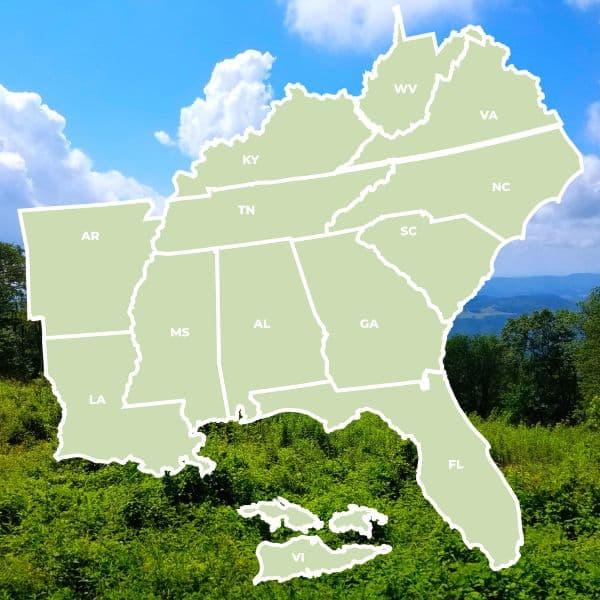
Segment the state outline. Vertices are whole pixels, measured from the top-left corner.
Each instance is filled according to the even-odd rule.
[[[370,544],[345,544],[337,549],[330,548],[317,534],[312,535],[303,535],[295,536],[282,543],[276,543],[268,541],[261,541],[258,545],[255,551],[259,565],[259,571],[253,579],[253,585],[268,581],[275,581],[282,583],[300,577],[315,578],[325,574],[331,574],[348,570],[358,565],[363,564],[381,555],[389,554],[393,548],[387,544],[374,545]],[[289,576],[261,577],[261,574],[264,570],[264,564],[258,550],[266,546],[280,548],[286,548],[295,543],[298,539],[308,540],[312,547],[320,542],[328,550],[334,554],[342,554],[351,549],[368,547],[375,551],[373,555],[363,559],[353,559],[344,565],[338,568],[322,568],[313,570],[308,568],[301,572],[295,573]]]
[[[369,406],[363,406],[355,409],[353,413],[344,420],[334,425],[329,425],[328,421],[309,410],[298,408],[284,408],[276,409],[267,413],[261,413],[246,421],[240,421],[241,424],[248,424],[280,414],[292,413],[303,414],[320,423],[327,434],[344,429],[351,423],[359,420],[364,413],[371,413],[378,417],[403,440],[408,440],[416,447],[418,459],[416,473],[416,480],[423,496],[451,529],[458,531],[465,546],[470,550],[476,549],[483,553],[488,560],[489,567],[494,571],[499,571],[517,563],[521,557],[520,549],[524,543],[524,537],[522,521],[519,517],[519,537],[515,543],[515,556],[509,561],[496,565],[493,557],[482,543],[469,541],[464,528],[455,523],[439,506],[426,490],[421,477],[422,467],[422,445],[413,434],[407,433],[396,424],[384,412]],[[489,442],[470,421],[460,406],[451,388],[445,371],[437,372],[430,370],[432,375],[441,377],[447,389],[449,398],[463,420],[479,440],[483,442],[485,457],[496,473],[515,504],[518,513],[521,518],[520,503],[514,491],[508,483],[502,472],[491,456],[491,446]],[[400,382],[396,384],[391,384],[386,387],[406,387],[416,382]],[[419,392],[428,391],[419,386]],[[348,390],[352,392],[360,392],[360,390]]]
[[[513,236],[507,238],[499,244],[490,260],[490,270],[480,278],[479,285],[475,287],[472,294],[459,303],[457,309],[450,318],[447,329],[443,332],[442,339],[442,351],[440,357],[440,363],[443,365],[448,335],[456,318],[462,311],[466,303],[478,294],[483,285],[493,276],[495,262],[499,253],[508,243],[518,240],[522,240],[526,238],[526,231],[529,223],[534,214],[538,212],[542,206],[551,202],[561,203],[566,190],[570,185],[583,171],[583,158],[581,153],[566,133],[564,129],[564,124],[555,109],[549,111],[542,101],[545,97],[540,85],[540,78],[533,75],[528,70],[517,70],[514,65],[510,65],[507,69],[511,69],[520,74],[525,74],[535,81],[538,91],[538,102],[543,110],[553,113],[557,117],[557,122],[551,125],[524,131],[534,135],[541,134],[553,130],[560,130],[563,137],[567,143],[575,153],[579,161],[579,169],[572,174],[563,185],[560,192],[556,195],[542,200],[535,206],[531,210],[524,220],[520,232]],[[71,210],[75,208],[86,208],[96,206],[104,207],[134,203],[147,203],[150,207],[143,220],[153,220],[160,221],[153,237],[151,251],[148,258],[144,264],[144,270],[157,253],[154,244],[154,240],[159,234],[166,222],[167,205],[173,200],[177,198],[174,193],[167,201],[162,215],[158,217],[151,217],[147,219],[149,213],[153,213],[155,202],[151,199],[145,198],[126,201],[117,201],[98,203],[44,207],[35,207],[18,209],[19,220],[21,225],[26,253],[27,310],[28,319],[34,321],[41,321],[42,333],[42,347],[44,363],[44,375],[50,381],[54,393],[61,406],[62,412],[62,417],[58,428],[59,450],[63,443],[62,436],[62,427],[66,419],[67,413],[67,407],[59,392],[56,383],[47,371],[47,353],[45,327],[45,315],[32,315],[30,311],[31,302],[30,289],[29,249],[23,219],[23,213],[33,211],[64,210]],[[471,545],[464,537],[464,532],[455,524],[426,496],[428,500],[440,515],[452,528],[456,529],[460,532],[467,547],[471,548],[478,547],[487,557],[490,562],[490,567],[494,570],[498,570],[509,567],[517,562],[520,557],[520,553],[519,549],[524,542],[521,522],[520,540],[517,542],[516,551],[516,555],[514,559],[496,567],[491,564],[491,557],[483,547],[479,544],[475,544]],[[490,447],[489,443],[462,412],[454,394],[449,387],[451,396],[455,405],[465,420],[467,424],[484,443],[488,456]],[[135,457],[124,459],[109,459],[106,461],[81,455],[80,457],[90,461],[99,463],[114,462],[121,464],[128,461],[144,463],[142,459]],[[337,428],[343,428],[350,422],[359,418],[362,412],[373,412],[377,415],[377,411],[367,407],[355,410],[355,415]],[[130,307],[135,304],[136,291],[145,279],[144,274],[136,284],[130,298]],[[516,504],[520,515],[520,505],[518,499],[510,486],[506,485]],[[492,459],[491,462],[503,481],[506,482],[499,468]],[[307,411],[307,414],[317,421],[322,422],[322,419]],[[442,375],[447,385],[449,386],[446,373],[442,365]],[[510,56],[510,49],[499,42],[494,43],[504,47],[508,53],[506,59]],[[179,402],[182,410],[185,406],[185,400],[181,401],[167,401],[172,403]],[[243,424],[244,416],[240,414],[238,421]],[[248,128],[245,133],[253,132],[252,128]],[[192,164],[192,168],[196,164],[201,161],[196,161]],[[172,180],[181,172],[177,171]],[[337,93],[346,92],[345,88]],[[417,480],[420,486],[419,479],[419,474],[417,474]],[[539,133],[530,133],[537,129]],[[268,116],[262,124],[269,120]],[[177,186],[174,181],[174,186],[177,191]],[[476,26],[467,26],[464,28],[471,27],[478,27]],[[339,173],[333,172],[332,176]],[[529,137],[527,134],[521,137]],[[164,475],[161,468],[161,475],[158,476]],[[154,472],[149,473],[156,476]],[[502,138],[495,138],[493,141]],[[518,133],[523,135],[523,131]],[[214,144],[218,144],[218,139]],[[210,422],[216,422],[211,419]],[[184,463],[181,468],[185,467]],[[197,446],[193,449],[196,450]]]
[[[541,86],[541,77],[535,75],[526,69],[519,69],[513,64],[507,65],[512,53],[510,47],[498,41],[480,26],[471,24],[465,26],[458,31],[454,30],[439,44],[436,33],[430,32],[410,36],[406,36],[400,4],[396,4],[392,8],[395,19],[393,44],[388,50],[377,57],[372,68],[363,74],[363,87],[360,95],[356,97],[358,102],[364,98],[368,90],[368,83],[376,77],[379,65],[390,56],[399,45],[401,35],[403,41],[432,37],[436,48],[437,57],[452,37],[465,39],[465,46],[459,56],[451,62],[450,68],[447,78],[437,73],[430,97],[425,106],[425,113],[422,119],[405,129],[398,129],[392,134],[387,134],[383,128],[374,123],[375,127],[380,129],[373,139],[378,135],[391,141],[407,135],[428,123],[431,117],[431,109],[436,98],[441,83],[451,83],[456,70],[460,67],[466,56],[471,43],[485,48],[488,43],[499,48],[504,52],[500,66],[503,71],[510,72],[519,77],[527,77],[533,82],[536,90],[536,100],[538,106],[546,116],[552,116],[556,123],[564,124],[557,110],[548,108],[544,101],[546,97]],[[360,147],[360,151],[352,164],[361,164],[357,162],[370,141],[365,141]],[[481,42],[468,35],[468,29],[475,29],[482,37]]]
[[[362,237],[366,231],[379,223],[387,220],[411,216],[418,216],[426,218],[430,225],[458,221],[467,221],[494,239],[500,244],[504,243],[506,239],[501,236],[494,231],[466,213],[437,218],[430,212],[424,209],[415,209],[406,211],[390,213],[383,213],[360,227],[356,234],[355,240],[359,245],[372,252],[385,267],[390,269],[406,281],[411,288],[423,296],[428,307],[435,312],[440,322],[444,325],[452,324],[452,317],[445,317],[441,309],[432,299],[426,287],[418,284],[413,278],[411,274],[388,260],[383,255],[376,244],[366,242]]]
[[[211,187],[206,193],[181,196],[172,195],[165,201],[165,209],[172,203],[209,199],[216,193],[266,186],[271,186],[333,177],[346,174],[437,159],[475,151],[517,141],[563,129],[564,125],[562,121],[523,130],[509,134],[456,146],[398,157],[394,156],[381,160],[358,163],[350,165],[343,164],[330,171],[270,179],[257,180]],[[162,219],[167,214],[165,210]]]
[[[258,517],[264,522],[268,524],[270,532],[273,533],[282,528],[286,528],[292,531],[307,534],[311,529],[320,530],[324,528],[325,524],[316,514],[299,504],[292,502],[282,496],[278,496],[272,500],[263,500],[240,506],[236,511],[242,517],[248,519]],[[261,505],[265,504],[275,505],[283,511],[290,509],[296,509],[306,517],[310,519],[310,523],[300,527],[291,525],[289,515],[285,513],[277,517],[270,517],[261,512]],[[251,515],[246,515],[241,512],[244,508],[256,511]]]
[[[407,36],[400,5],[395,5],[391,8],[394,15],[393,42],[389,49],[377,57],[373,63],[372,67],[363,74],[361,93],[356,97],[357,109],[365,119],[364,124],[368,125],[374,136],[378,135],[386,139],[391,140],[406,136],[429,122],[431,107],[436,98],[439,87],[442,82],[447,83],[451,81],[455,73],[468,53],[470,42],[475,43],[483,47],[486,44],[468,36],[467,29],[472,28],[477,29],[481,33],[484,40],[488,36],[480,26],[472,25],[467,25],[459,30],[452,30],[440,45],[437,34],[433,31]],[[422,117],[404,129],[398,128],[390,134],[380,125],[368,117],[360,105],[361,101],[365,99],[369,89],[368,83],[377,79],[379,66],[394,53],[401,43],[426,38],[432,38],[436,59],[454,39],[463,39],[465,43],[459,55],[450,62],[447,74],[435,72],[434,81],[427,101],[424,106],[424,113]],[[358,156],[362,153],[367,144],[361,144]]]
[[[353,112],[356,116],[353,97],[345,87],[334,93],[309,92],[301,82],[288,82],[284,88],[284,94],[282,98],[273,100],[270,104],[270,109],[258,128],[252,125],[248,126],[244,131],[229,138],[219,137],[206,141],[200,149],[200,157],[192,161],[189,170],[178,169],[171,179],[175,192],[166,200],[165,207],[173,199],[183,199],[190,196],[180,196],[178,180],[180,176],[192,177],[197,175],[196,167],[208,162],[206,154],[209,150],[222,146],[232,148],[235,144],[247,142],[251,136],[261,137],[265,132],[267,126],[271,121],[279,107],[293,100],[292,90],[297,90],[307,98],[315,99],[321,101],[344,99],[350,100],[353,106]],[[205,192],[209,195],[214,191],[227,188],[227,186],[212,186],[204,185]],[[367,138],[371,135],[371,131],[359,118],[358,120],[369,131]]]
[[[328,529],[334,533],[344,533],[352,531],[368,539],[372,539],[374,525],[383,526],[388,523],[388,516],[371,507],[351,503],[347,505],[347,510],[334,512],[328,521]],[[339,526],[335,524],[335,519],[348,515],[354,515],[360,511],[367,513],[361,518],[365,528],[356,527],[351,524]]]
[[[579,168],[565,182],[557,195],[540,201],[529,213],[524,220],[519,234],[506,238],[497,247],[490,260],[490,268],[480,279],[478,284],[470,295],[459,302],[456,310],[449,319],[448,325],[442,334],[442,348],[439,359],[441,369],[440,373],[448,389],[449,395],[457,411],[466,424],[484,444],[486,456],[515,503],[519,515],[521,515],[520,502],[498,466],[491,457],[491,445],[472,423],[461,408],[449,382],[443,362],[446,352],[448,338],[457,316],[464,310],[464,306],[477,295],[486,282],[490,280],[494,273],[494,266],[498,255],[504,247],[513,241],[525,239],[528,225],[533,216],[545,205],[552,202],[561,203],[566,190],[583,171],[583,157],[578,149],[563,129],[561,133],[579,159]],[[519,521],[520,536],[515,545],[515,555],[513,559],[499,565],[493,565],[493,558],[481,543],[471,543],[466,537],[465,531],[440,509],[436,502],[429,496],[423,486],[421,478],[422,448],[412,434],[407,434],[391,422],[391,420],[378,410],[366,406],[358,408],[349,418],[335,426],[329,427],[326,420],[309,410],[278,409],[264,415],[259,412],[253,420],[239,422],[244,424],[274,415],[295,412],[304,414],[321,423],[326,433],[342,429],[352,422],[359,419],[363,412],[370,412],[380,418],[403,439],[409,439],[417,448],[418,458],[416,480],[425,498],[448,525],[459,532],[466,546],[470,549],[477,548],[485,555],[492,570],[498,571],[516,564],[521,557],[520,549],[525,542],[521,517]],[[423,378],[428,373],[426,369]],[[361,391],[359,390],[343,390],[347,391]],[[260,393],[255,391],[252,395]],[[256,400],[252,398],[256,405]]]

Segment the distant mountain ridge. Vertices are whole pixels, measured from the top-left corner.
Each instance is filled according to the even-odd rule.
[[[577,310],[578,302],[585,298],[594,287],[600,286],[600,274],[579,273],[563,276],[505,277],[496,277],[487,282],[478,295],[469,302],[456,320],[451,335],[464,334],[498,334],[508,319],[544,308],[548,308],[553,311],[560,309]]]
[[[593,288],[600,285],[600,274],[586,273],[578,273],[562,276],[505,277],[494,277],[486,283],[478,295],[501,297],[510,297],[543,294],[551,294],[577,301],[586,297]]]

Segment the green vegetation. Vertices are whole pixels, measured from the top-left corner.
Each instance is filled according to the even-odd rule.
[[[25,259],[23,249],[13,244],[0,243],[0,377],[10,377],[22,380],[26,380],[36,376],[40,373],[42,368],[41,347],[41,329],[39,323],[30,322],[26,320],[26,300]]]
[[[216,472],[204,479],[190,466],[176,476],[159,479],[139,473],[134,464],[101,466],[78,458],[56,463],[53,456],[61,410],[48,384],[40,377],[39,326],[25,322],[23,258],[19,248],[0,244],[0,376],[0,552],[0,600],[47,598],[65,600],[82,598],[149,599],[273,598],[542,599],[591,598],[597,596],[600,579],[600,290],[591,294],[579,313],[541,311],[509,322],[501,337],[454,337],[448,345],[446,364],[457,396],[479,430],[490,441],[494,457],[520,500],[525,530],[521,561],[509,569],[494,573],[479,550],[469,550],[423,497],[415,479],[416,450],[370,413],[342,430],[328,435],[310,417],[286,414],[250,425],[216,424],[203,428],[209,439],[203,453],[218,462]],[[260,519],[244,519],[235,512],[240,505],[281,495],[309,509],[325,520],[351,503],[372,506],[390,517],[387,526],[375,527],[373,543],[389,543],[394,551],[367,564],[339,574],[251,586],[258,567],[254,550],[261,540],[285,541],[294,534],[282,529],[272,534]],[[339,535],[324,530],[321,537],[332,547],[364,540],[354,533]],[[12,334],[14,343],[2,344]]]
[[[219,463],[214,475],[203,480],[189,467],[177,476],[158,479],[137,472],[134,465],[99,466],[78,458],[58,463],[52,459],[59,409],[48,386],[41,382],[24,384],[0,382],[0,557],[0,598],[416,598],[591,598],[600,585],[600,472],[600,436],[584,426],[531,427],[510,425],[501,420],[476,420],[476,425],[492,443],[493,453],[521,501],[526,541],[520,563],[503,572],[492,572],[480,551],[466,549],[457,531],[452,532],[422,496],[415,480],[416,454],[412,444],[404,442],[374,415],[366,415],[343,430],[327,436],[316,422],[301,415],[284,415],[251,425],[215,425],[206,429],[209,441],[205,452]],[[268,526],[257,519],[245,520],[234,511],[240,504],[282,495],[318,514],[325,520],[351,502],[372,506],[390,516],[388,525],[375,528],[375,543],[390,543],[394,552],[350,571],[313,580],[299,579],[284,584],[264,583],[254,588],[250,582],[258,567],[254,552],[261,539],[283,541],[293,534],[282,530],[269,535]],[[333,546],[362,539],[352,533],[339,536],[325,531],[322,539]]]
[[[559,423],[587,423],[596,429],[600,423],[600,291],[597,287],[581,305],[583,309],[577,313],[566,310],[552,311],[545,309],[507,321],[499,338],[491,335],[455,336],[448,341],[444,361],[452,387],[465,412],[474,412],[483,417],[504,415],[513,423],[552,425]]]

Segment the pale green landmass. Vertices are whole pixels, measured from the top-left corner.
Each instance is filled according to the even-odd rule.
[[[466,26],[462,31],[463,35],[470,37],[476,41],[480,42],[484,42],[485,37],[479,27],[475,26]]]
[[[189,249],[250,242],[276,238],[305,236],[322,232],[324,224],[335,210],[346,205],[359,196],[362,190],[385,176],[388,168],[382,168],[319,179],[293,182],[277,185],[265,185],[213,193],[209,198],[176,200],[169,203],[165,226],[157,243],[158,251],[176,251]]]
[[[458,59],[466,43],[464,37],[454,33],[446,42],[443,48],[438,49],[433,35],[406,38],[401,27],[397,24],[396,34],[397,44],[376,66],[374,71],[367,76],[367,90],[360,102],[360,107],[369,119],[382,127],[387,134],[394,134],[407,129],[426,117],[426,108],[434,89],[434,84],[437,77],[447,77],[453,61]]]
[[[315,514],[297,504],[292,503],[282,497],[278,497],[271,501],[261,501],[248,505],[241,506],[237,511],[242,517],[247,518],[259,517],[270,526],[270,531],[273,532],[283,527],[306,534],[311,529],[320,529],[325,525]]]
[[[320,355],[321,331],[312,314],[292,253],[290,243],[284,243],[221,251],[221,303],[222,363],[230,410],[233,415],[237,406],[242,406],[248,415],[254,414],[254,408],[248,400],[250,390],[296,384],[324,379],[324,365]]]
[[[157,225],[157,221],[145,221],[144,217],[151,208],[149,201],[114,205],[42,210],[25,210],[21,212],[23,233],[26,240],[29,275],[29,312],[35,317],[44,317],[47,335],[68,334],[88,332],[125,330],[130,326],[127,311],[133,289],[142,274],[142,267],[150,251],[150,242]]]
[[[402,437],[408,437],[419,445],[419,482],[427,498],[453,527],[459,527],[463,533],[463,538],[470,546],[479,545],[487,551],[492,567],[497,568],[517,559],[521,536],[521,524],[518,506],[504,478],[491,459],[487,444],[465,417],[457,403],[444,376],[429,375],[430,388],[424,392],[416,385],[337,393],[329,385],[257,395],[255,399],[260,405],[260,419],[281,412],[297,411],[318,418],[328,431],[342,427],[365,411],[375,412]]]
[[[401,38],[391,54],[378,64],[368,83],[368,89],[360,104],[361,108],[371,120],[381,126],[388,133],[392,134],[397,130],[404,130],[424,117],[425,107],[430,97],[436,76],[436,50],[433,35],[408,40]]]
[[[330,519],[328,525],[330,530],[336,533],[343,533],[353,531],[361,535],[370,539],[372,536],[374,522],[381,526],[385,525],[388,520],[387,516],[379,512],[372,508],[364,506],[359,506],[355,504],[348,504],[348,510],[334,513]]]
[[[392,140],[379,136],[367,145],[357,162],[369,162],[383,159],[424,153],[473,143],[559,122],[555,113],[549,113],[539,105],[539,89],[530,76],[503,69],[503,62],[509,54],[507,49],[487,41],[484,47],[470,40],[467,54],[455,71],[450,81],[441,83],[431,107],[431,117],[429,122],[408,135]]]
[[[414,282],[426,290],[433,303],[439,307],[445,318],[449,318],[457,311],[459,303],[471,295],[491,266],[490,262],[495,250],[501,244],[498,240],[467,220],[457,220],[431,224],[426,216],[414,215],[385,219],[366,229],[361,236],[362,240],[380,252],[383,257],[401,271],[410,275]]]
[[[195,450],[201,445],[202,437],[192,432],[183,420],[179,404],[172,404],[124,409],[121,398],[134,357],[134,350],[129,336],[108,336],[62,340],[47,340],[47,373],[55,383],[63,403],[63,419],[61,425],[62,442],[54,456],[58,459],[81,457],[98,462],[126,462],[132,460],[139,463],[140,470],[159,476],[167,472],[176,472],[186,464],[196,464],[202,473],[210,472],[212,461],[197,455]]]
[[[443,372],[443,346],[451,317],[489,272],[491,256],[501,241],[521,234],[530,214],[545,201],[559,197],[566,183],[582,170],[582,159],[565,134],[557,114],[544,108],[537,79],[505,66],[509,51],[474,26],[453,34],[438,48],[432,36],[406,38],[397,22],[398,43],[365,79],[364,95],[310,95],[300,85],[288,86],[286,99],[276,105],[263,129],[207,148],[190,173],[176,175],[176,199],[170,200],[155,247],[152,241],[160,223],[148,219],[149,202],[20,211],[27,253],[30,316],[44,322],[45,370],[64,409],[56,458],[82,457],[99,462],[137,462],[141,470],[159,476],[193,464],[206,475],[215,465],[197,453],[204,440],[197,427],[211,421],[237,420],[244,423],[282,412],[303,412],[321,421],[327,431],[342,427],[365,411],[377,413],[394,431],[418,445],[418,480],[425,496],[450,525],[460,530],[466,545],[480,547],[496,570],[516,562],[523,541],[518,501],[490,457],[489,447],[459,408]],[[389,546],[347,546],[332,551],[317,537],[299,536],[282,545],[264,542],[256,549],[261,566],[255,582],[337,572],[391,550]],[[281,499],[241,507],[244,516],[256,514],[277,528],[282,524],[302,532],[323,522],[303,508]],[[348,511],[333,515],[331,529],[371,534],[373,516],[380,524],[386,515],[351,504]]]
[[[205,151],[206,161],[195,164],[192,175],[180,173],[176,179],[178,196],[203,194],[210,188],[261,180],[276,179],[331,171],[348,160],[362,141],[369,135],[369,131],[355,116],[352,100],[348,96],[332,97],[308,96],[301,86],[287,86],[290,97],[276,108],[266,126],[263,134],[251,133],[245,141],[236,140],[231,144],[220,144]]]
[[[454,63],[458,64],[464,53],[467,43],[464,33],[464,31],[459,32],[453,31],[443,42],[439,47],[438,54],[436,61],[436,73],[446,79],[452,76],[452,69]]]
[[[349,569],[356,565],[363,564],[377,556],[389,553],[392,548],[388,545],[381,545],[377,546],[356,544],[345,545],[336,550],[331,549],[317,536],[298,536],[282,544],[267,542],[261,542],[257,548],[256,552],[259,563],[259,571],[253,580],[254,585],[264,581],[275,580],[281,582],[297,577],[317,577],[323,574],[329,574]]]
[[[444,327],[433,310],[429,309],[422,295],[411,288],[407,282],[381,263],[374,254],[356,242],[354,233],[297,243],[298,252],[318,314],[329,334],[325,350],[330,363],[330,372],[337,385],[343,387],[377,384],[419,379],[426,368],[438,369],[442,334]]]
[[[424,209],[436,218],[468,214],[499,235],[507,238],[520,234],[524,223],[530,213],[540,202],[559,196],[564,185],[580,168],[579,158],[562,131],[558,130],[487,148],[434,159],[399,165],[388,184],[379,187],[348,211],[339,215],[333,229],[342,229],[363,225],[383,215]]]
[[[141,360],[138,372],[133,379],[128,398],[130,404],[177,399],[186,399],[186,415],[194,422],[226,417],[225,407],[220,386],[217,364],[217,344],[215,270],[213,253],[176,256],[159,256],[150,264],[146,279],[139,289],[133,313],[135,324],[135,335],[141,350]]]

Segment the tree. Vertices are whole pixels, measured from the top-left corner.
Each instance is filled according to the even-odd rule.
[[[579,325],[583,336],[576,355],[577,368],[582,392],[587,401],[596,396],[600,396],[600,288],[595,288],[584,301],[580,303]]]
[[[25,258],[23,249],[16,245],[0,242],[0,377],[5,377],[23,380],[30,379],[38,375],[42,368],[41,331],[40,324],[27,321],[26,308],[26,279]]]
[[[24,312],[26,308],[26,291],[25,260],[23,249],[14,244],[0,243],[0,327],[5,320],[13,317],[17,314]]]
[[[578,337],[577,315],[569,311],[563,310],[552,313],[548,308],[509,320],[503,329],[501,337],[506,349],[506,364],[509,375],[508,383],[503,396],[503,404],[514,421],[520,421],[529,424],[551,424],[570,419],[581,399],[578,384],[575,363],[575,350]]]
[[[475,412],[485,418],[500,407],[500,398],[505,377],[504,352],[502,342],[494,335],[457,335],[448,340],[444,362],[452,389],[458,401],[465,412]]]

